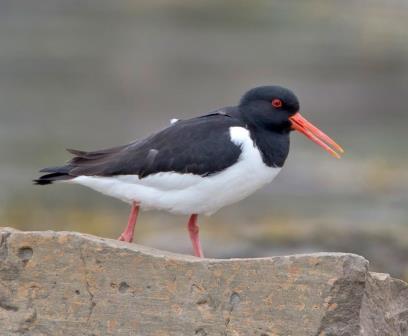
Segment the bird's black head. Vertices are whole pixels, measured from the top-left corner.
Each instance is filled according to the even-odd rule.
[[[252,89],[245,93],[241,99],[239,106],[242,116],[249,125],[279,132],[290,132],[292,123],[288,119],[299,111],[299,101],[293,92],[283,87],[277,86],[260,86]]]
[[[239,111],[244,122],[257,133],[262,130],[283,134],[285,138],[289,132],[295,130],[302,133],[311,140],[319,145],[335,157],[339,158],[344,151],[337,143],[302,116],[299,112],[299,101],[293,92],[288,89],[278,86],[261,86],[249,90],[241,99],[239,106]]]

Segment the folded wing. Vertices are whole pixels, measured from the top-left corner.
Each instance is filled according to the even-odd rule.
[[[49,184],[55,181],[68,180],[80,176],[101,176],[136,175],[141,179],[150,175],[162,172],[173,172],[206,176],[217,173],[237,162],[241,153],[240,147],[233,143],[230,138],[230,127],[243,126],[241,121],[226,114],[217,113],[188,120],[181,120],[145,139],[121,146],[102,150],[88,152],[70,149],[68,151],[76,156],[64,166],[46,168],[40,171],[47,173],[33,182],[40,185]]]

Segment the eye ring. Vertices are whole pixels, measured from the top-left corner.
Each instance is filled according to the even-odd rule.
[[[272,104],[275,108],[278,108],[282,107],[283,104],[281,100],[279,99],[273,99]]]

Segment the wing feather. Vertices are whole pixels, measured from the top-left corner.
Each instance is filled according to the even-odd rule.
[[[168,172],[189,173],[202,176],[214,174],[228,167],[237,161],[241,153],[240,147],[230,141],[229,127],[240,126],[245,127],[239,119],[233,118],[226,114],[215,113],[210,115],[187,120],[181,120],[143,140],[133,142],[127,145],[89,152],[72,149],[67,150],[76,156],[64,166],[47,168],[42,171],[49,173],[56,173],[55,177],[61,180],[66,175],[67,179],[82,175],[93,176],[138,175],[140,179],[159,172]]]

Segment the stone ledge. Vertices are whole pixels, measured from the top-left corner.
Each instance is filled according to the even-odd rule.
[[[360,256],[341,253],[323,253],[252,259],[204,259],[169,253],[138,245],[71,232],[23,232],[4,227],[0,231],[0,315],[1,335],[90,335],[232,335],[263,335],[408,335],[408,285],[387,275],[368,272],[368,262]]]

